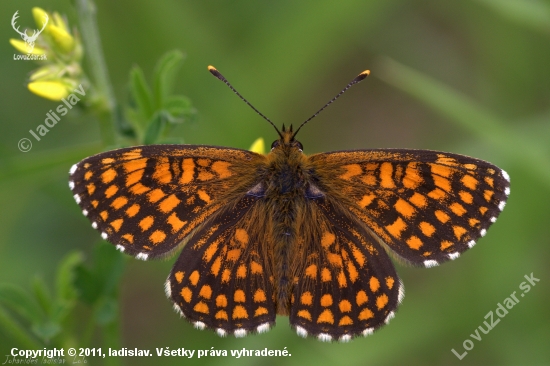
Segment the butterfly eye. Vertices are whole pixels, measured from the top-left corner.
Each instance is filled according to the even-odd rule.
[[[296,141],[297,145],[297,146],[301,153],[303,150],[303,145],[298,141]]]
[[[272,144],[271,146],[271,150],[272,150],[280,145],[280,144],[279,140],[275,140]]]

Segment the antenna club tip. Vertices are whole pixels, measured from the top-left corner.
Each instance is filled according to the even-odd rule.
[[[208,71],[212,73],[217,72],[217,70],[214,66],[210,65],[207,67]]]
[[[366,70],[362,72],[361,71],[360,75],[369,76],[370,74],[370,70]]]

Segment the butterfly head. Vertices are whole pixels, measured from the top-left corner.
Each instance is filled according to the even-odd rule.
[[[291,124],[288,130],[283,124],[282,131],[276,130],[279,134],[280,138],[272,143],[271,147],[271,151],[274,151],[275,149],[290,150],[297,150],[302,153],[303,149],[303,145],[295,139],[296,132],[293,132],[293,128]]]

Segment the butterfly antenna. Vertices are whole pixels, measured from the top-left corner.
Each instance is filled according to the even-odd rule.
[[[297,136],[296,135],[301,128],[308,122],[317,116],[321,112],[331,104],[335,101],[345,92],[352,86],[360,82],[366,78],[370,73],[370,70],[366,70],[362,72],[356,77],[342,90],[333,98],[314,114],[309,118],[302,123],[294,133],[293,136]]]
[[[223,82],[242,100],[258,114],[262,117],[273,126],[281,138],[283,138],[282,134],[271,120],[259,111],[239,93],[227,80],[216,68],[210,65],[207,69],[211,72],[210,73]]]

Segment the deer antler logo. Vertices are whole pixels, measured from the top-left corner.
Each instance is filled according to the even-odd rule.
[[[34,50],[35,42],[40,33],[44,30],[47,24],[49,19],[46,13],[44,16],[45,20],[44,21],[43,26],[41,30],[34,30],[30,37],[26,32],[26,28],[24,32],[19,31],[19,26],[16,27],[16,20],[19,16],[17,10],[12,18],[11,23],[14,30],[21,35],[22,39],[25,41],[27,48],[27,52],[30,53]]]

